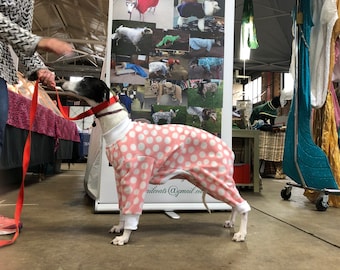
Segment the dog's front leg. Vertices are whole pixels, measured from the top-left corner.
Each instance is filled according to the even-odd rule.
[[[246,240],[245,239],[247,234],[247,228],[248,216],[248,212],[245,212],[241,214],[240,228],[238,232],[234,234],[233,238],[232,240],[237,242],[241,242]]]
[[[137,229],[140,215],[125,215],[121,214],[120,216],[120,220],[119,225],[115,226],[111,228],[110,232],[119,232],[124,228],[123,234],[120,236],[116,236],[111,242],[111,244],[120,246],[125,244],[129,242],[130,236],[132,231]]]
[[[116,245],[122,246],[123,245],[127,243],[128,243],[132,230],[124,229],[124,231],[122,235],[120,236],[115,237],[111,242],[111,244]]]

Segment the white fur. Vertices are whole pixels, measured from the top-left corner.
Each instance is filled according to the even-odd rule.
[[[136,48],[136,51],[140,51],[138,44],[141,40],[143,36],[148,34],[149,35],[153,34],[153,30],[147,27],[139,28],[132,28],[121,25],[116,29],[114,34],[112,34],[111,39],[116,40],[116,44],[118,47],[118,43],[121,38],[125,38],[131,42]]]

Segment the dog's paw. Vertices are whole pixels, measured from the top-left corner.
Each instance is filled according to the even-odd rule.
[[[123,236],[118,236],[114,238],[111,242],[111,244],[119,246],[122,246],[126,244],[126,242],[127,244],[129,239],[127,239]]]
[[[232,239],[233,241],[238,242],[244,242],[246,237],[246,234],[240,233],[242,232],[239,232],[235,233]]]
[[[111,242],[111,244],[120,246],[124,245],[129,242],[129,239],[131,234],[131,230],[127,229],[124,229],[124,231],[122,235],[120,236],[116,236]]]
[[[112,227],[109,231],[109,233],[120,233],[123,229],[124,228],[118,225],[116,225]]]
[[[224,226],[224,228],[233,228],[234,227],[234,223],[230,220],[226,220],[228,221],[225,221]]]

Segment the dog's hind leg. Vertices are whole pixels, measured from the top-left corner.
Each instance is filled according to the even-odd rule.
[[[229,220],[226,220],[224,224],[224,227],[227,228],[233,228],[235,224],[236,216],[237,213],[236,212],[234,207],[232,207],[232,210]]]
[[[240,227],[238,232],[234,233],[234,235],[232,239],[233,241],[240,242],[245,241],[245,240],[247,233],[248,213],[250,211],[250,207],[248,203],[246,202],[244,202],[240,205],[244,205],[242,207],[244,211],[240,214],[241,218],[240,223]],[[232,212],[229,220],[226,221],[224,225],[225,228],[234,228],[236,217],[238,211],[239,210],[234,207],[232,208]]]

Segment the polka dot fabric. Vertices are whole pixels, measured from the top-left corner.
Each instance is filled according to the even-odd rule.
[[[149,183],[157,185],[166,182],[170,175],[179,172],[189,181],[215,198],[222,201],[226,202],[232,206],[236,206],[244,202],[236,188],[233,178],[233,172],[234,154],[224,142],[219,138],[203,130],[183,125],[154,125],[138,122],[133,122],[133,127],[128,132],[124,138],[107,147],[106,151],[109,161],[113,166],[115,170],[118,195],[122,214],[141,214],[143,206],[144,199]]]

